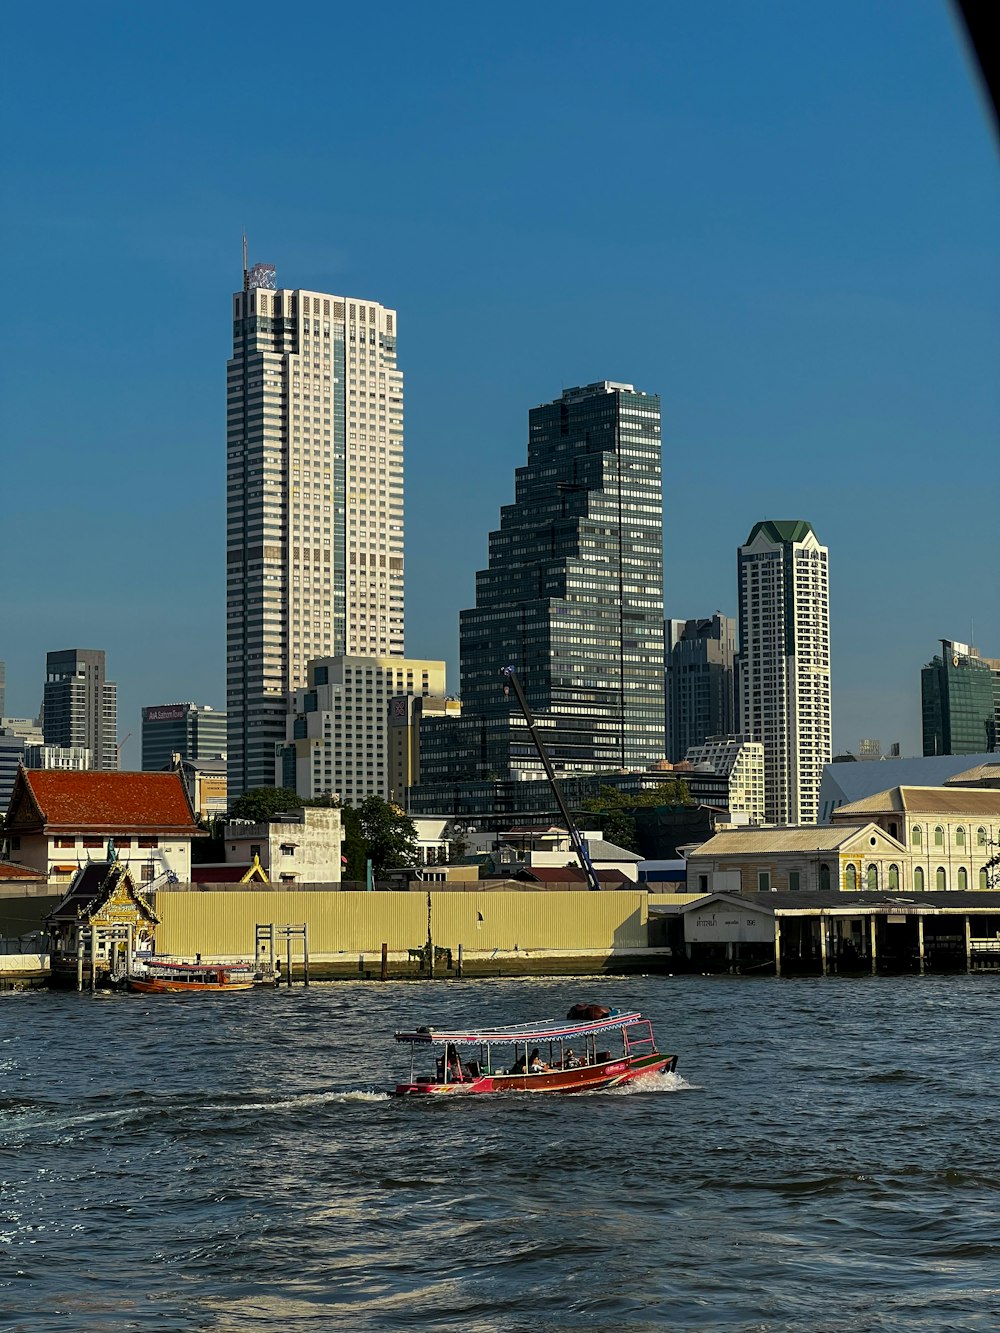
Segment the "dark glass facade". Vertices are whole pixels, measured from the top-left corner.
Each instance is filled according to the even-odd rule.
[[[997,748],[997,718],[994,674],[988,661],[981,658],[964,644],[943,640],[941,652],[921,672],[923,755],[977,754],[993,750]]]
[[[728,735],[735,733],[734,665],[736,650],[736,620],[716,613],[710,617],[683,621],[670,619],[666,623],[666,673],[665,678],[667,737],[666,757],[672,762],[682,761],[691,747],[703,745],[709,736]]]
[[[515,470],[515,503],[501,507],[500,527],[490,535],[488,568],[477,573],[476,606],[460,614],[462,718],[426,722],[421,738],[421,777],[424,784],[537,776],[542,769],[515,700],[504,695],[499,672],[507,664],[517,671],[557,768],[566,773],[641,768],[664,757],[662,514],[660,399],[625,385],[603,382],[565,391],[558,400],[530,410],[527,464]]]

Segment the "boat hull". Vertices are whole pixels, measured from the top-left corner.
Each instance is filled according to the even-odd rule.
[[[131,991],[142,993],[219,992],[248,991],[254,988],[253,980],[224,982],[194,981],[183,981],[167,979],[145,979],[129,978],[128,986]]]
[[[655,1053],[618,1059],[595,1065],[585,1065],[563,1070],[552,1070],[534,1074],[499,1074],[485,1075],[462,1082],[452,1081],[445,1084],[431,1081],[398,1084],[395,1089],[396,1096],[427,1095],[459,1095],[514,1092],[541,1093],[567,1093],[604,1090],[631,1082],[648,1075],[675,1072],[677,1055],[663,1055]]]

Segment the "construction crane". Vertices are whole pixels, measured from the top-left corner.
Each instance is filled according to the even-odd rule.
[[[529,706],[521,684],[512,666],[505,666],[500,672],[504,685],[505,694],[512,690],[522,711],[539,756],[548,778],[561,815],[566,824],[571,842],[590,890],[600,891],[601,886],[586,845],[568,809],[551,762]]]
[[[126,743],[131,737],[133,733],[130,730],[122,739],[116,743],[116,756],[117,766],[120,770],[122,749]]]

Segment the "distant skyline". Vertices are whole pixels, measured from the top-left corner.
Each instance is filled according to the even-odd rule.
[[[498,505],[512,500],[511,468],[525,463],[528,410],[575,384],[620,380],[663,398],[666,617],[736,615],[737,549],[760,519],[807,519],[830,554],[834,752],[869,736],[920,753],[920,669],[948,637],[1000,657],[997,517],[1000,408],[1000,169],[989,120],[950,6],[937,0],[901,4],[656,6],[579,4],[483,11],[445,4],[428,11],[390,2],[371,12],[309,5],[286,16],[256,2],[151,12],[117,3],[84,9],[60,2],[10,13],[6,27],[5,344],[0,383],[5,431],[2,658],[7,664],[7,713],[37,713],[50,649],[102,648],[117,686],[124,766],[139,767],[140,706],[182,699],[225,707],[225,361],[231,346],[229,295],[240,287],[244,225],[252,261],[274,262],[281,286],[366,293],[399,311],[406,390],[407,655],[448,660],[450,689],[457,690],[458,610],[470,606]]]

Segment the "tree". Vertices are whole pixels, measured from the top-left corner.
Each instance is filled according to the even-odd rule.
[[[374,877],[378,877],[390,868],[413,865],[417,856],[417,836],[414,821],[398,807],[387,802],[376,794],[365,799],[356,812],[361,833],[367,845],[367,856],[372,862]]]
[[[304,805],[304,801],[295,791],[285,788],[260,787],[247,790],[234,800],[229,810],[230,817],[262,823],[267,822],[279,812],[298,809]]]
[[[341,811],[343,835],[342,855],[344,859],[343,879],[362,883],[366,878],[366,863],[368,856],[368,844],[362,831],[359,813],[350,806],[344,806]]]

